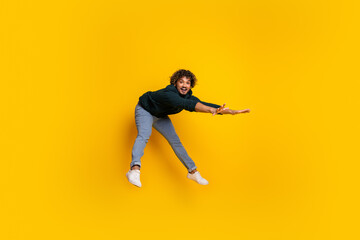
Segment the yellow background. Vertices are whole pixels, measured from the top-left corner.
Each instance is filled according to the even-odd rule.
[[[1,239],[277,239],[358,239],[359,145],[359,1],[294,0],[216,1],[99,1],[18,1],[2,0],[0,6],[1,152]],[[171,117],[181,140],[203,176],[211,183],[207,186],[200,186],[186,178],[186,170],[159,133],[153,132],[142,159],[142,188],[137,188],[127,182],[125,175],[131,160],[131,149],[136,136],[134,109],[139,96],[149,90],[157,90],[166,86],[172,73],[181,68],[190,69],[200,81],[193,91],[201,100],[219,104],[225,103],[232,109],[252,109],[250,114],[215,116],[185,111]]]

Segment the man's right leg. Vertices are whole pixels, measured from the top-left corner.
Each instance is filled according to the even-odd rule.
[[[144,154],[144,149],[149,139],[152,132],[152,123],[153,125],[154,118],[151,114],[144,109],[138,104],[135,109],[135,120],[138,132],[138,134],[132,149],[132,160],[131,162],[130,167],[131,169],[134,165],[138,165],[140,168],[141,166],[141,158]]]

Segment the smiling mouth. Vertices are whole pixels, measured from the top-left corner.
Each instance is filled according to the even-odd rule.
[[[188,90],[186,88],[182,88],[180,89],[184,92]]]

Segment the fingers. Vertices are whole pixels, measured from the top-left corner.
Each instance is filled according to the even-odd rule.
[[[213,112],[212,116],[213,116],[220,113],[220,114],[222,113],[226,113],[224,114],[228,113],[233,114],[231,115],[242,113],[246,113],[250,112],[250,109],[238,110],[232,110],[228,108],[225,108],[226,103],[223,104],[223,105],[218,108],[217,108],[215,112]]]
[[[225,108],[226,103],[225,103],[217,109],[216,113],[218,113],[224,110]]]
[[[246,109],[242,110],[239,110],[238,113],[246,113],[250,112],[250,109]]]

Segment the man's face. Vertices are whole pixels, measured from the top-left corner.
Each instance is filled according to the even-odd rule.
[[[190,78],[188,78],[184,76],[184,77],[181,78],[177,81],[175,85],[180,94],[185,95],[188,93],[191,87],[191,82]]]

